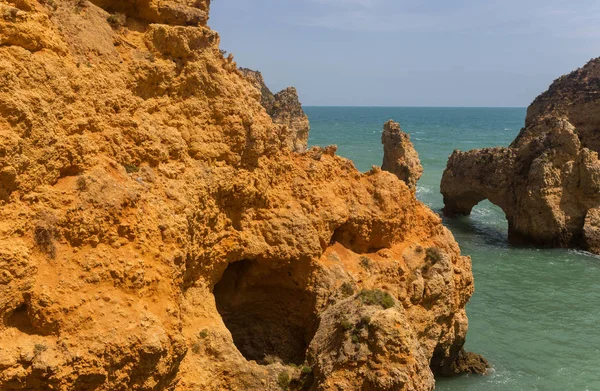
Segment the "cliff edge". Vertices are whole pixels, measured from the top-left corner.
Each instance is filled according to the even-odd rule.
[[[302,154],[290,152],[285,133],[261,105],[261,93],[244,78],[234,62],[219,51],[219,35],[207,27],[209,1],[19,0],[0,3],[0,390],[243,390],[315,389],[432,390],[435,375],[459,371],[468,324],[465,307],[474,290],[470,259],[462,255],[453,237],[433,212],[416,200],[414,194],[392,174],[376,170],[361,175],[350,161],[336,156],[334,148],[314,148]]]
[[[505,213],[509,224],[509,240],[519,243],[531,243],[543,246],[572,247],[581,247],[598,253],[600,234],[596,208],[600,205],[600,162],[598,158],[600,141],[600,59],[594,59],[583,67],[555,81],[548,90],[535,99],[528,109],[525,127],[508,148],[489,148],[465,152],[455,151],[450,157],[442,179],[441,191],[444,196],[444,213],[449,216],[469,213],[476,204],[485,199],[501,207]]]

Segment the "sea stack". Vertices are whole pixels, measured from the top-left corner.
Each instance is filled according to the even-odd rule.
[[[465,152],[455,151],[450,157],[441,184],[441,191],[444,197],[444,213],[448,216],[469,214],[474,205],[485,199],[501,207],[507,216],[509,228],[509,238],[514,242],[561,247],[582,247],[598,253],[600,248],[598,229],[598,214],[595,208],[600,207],[600,163],[598,156],[600,145],[600,59],[594,59],[582,68],[556,80],[548,90],[535,99],[528,109],[525,127],[508,148],[489,148]]]
[[[289,87],[275,94],[272,93],[265,83],[262,75],[260,72],[244,68],[240,68],[241,73],[260,91],[261,99],[261,103],[273,120],[274,124],[281,125],[277,131],[287,147],[296,152],[304,152],[307,147],[310,128],[309,119],[303,110],[295,87]]]
[[[206,25],[209,1],[20,1],[0,3],[0,222],[0,390],[298,390],[433,390],[434,374],[467,371],[463,349],[468,327],[465,307],[475,289],[470,262],[439,218],[394,176],[380,170],[361,174],[349,160],[336,156],[334,147],[297,154],[263,105],[259,91],[240,72],[232,57],[224,58],[219,48],[219,36]],[[290,91],[278,111],[294,100]]]
[[[382,134],[382,142],[384,150],[382,169],[394,174],[402,181],[406,183],[411,190],[416,191],[417,182],[422,175],[423,169],[418,154],[413,145],[408,134],[402,131],[399,123],[389,120],[384,126]]]

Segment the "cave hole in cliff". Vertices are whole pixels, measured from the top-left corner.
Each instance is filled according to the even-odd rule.
[[[361,235],[362,231],[356,222],[346,222],[335,229],[329,243],[330,246],[335,243],[339,243],[346,248],[360,254],[369,253],[373,253],[385,248],[389,248],[391,244],[393,236],[387,226],[379,224],[374,224],[369,231],[369,236]]]
[[[315,333],[318,323],[315,308],[316,296],[310,288],[309,279],[312,272],[310,262],[287,262],[245,260],[229,264],[221,279],[214,287],[214,294],[218,311],[231,334],[237,348],[247,360],[254,360],[260,364],[268,364],[278,360],[286,364],[301,364],[305,361],[307,348]]]
[[[27,304],[23,304],[15,309],[6,317],[4,322],[7,327],[11,327],[15,328],[24,333],[29,334],[34,334],[34,328],[29,317],[28,312]]]

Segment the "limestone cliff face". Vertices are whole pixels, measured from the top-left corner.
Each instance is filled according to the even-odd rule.
[[[286,135],[261,105],[259,92],[240,74],[235,63],[220,54],[218,35],[206,26],[208,2],[198,1],[52,1],[19,0],[0,4],[0,388],[4,390],[236,390],[319,389],[430,390],[434,385],[433,372],[446,373],[460,362],[467,329],[465,306],[474,290],[470,259],[461,254],[450,232],[394,175],[377,170],[363,175],[331,148],[292,153],[287,147]]]
[[[423,168],[420,162],[419,156],[410,140],[410,136],[402,131],[399,123],[390,120],[384,126],[382,134],[382,143],[384,147],[384,153],[382,170],[391,172],[408,185],[410,189],[416,190],[417,182],[423,174]]]
[[[599,247],[596,219],[593,210],[600,205],[600,163],[598,159],[600,118],[600,59],[595,59],[580,69],[555,81],[548,91],[539,96],[529,107],[525,127],[508,148],[491,148],[466,152],[455,151],[450,158],[440,186],[445,199],[445,215],[468,214],[473,206],[485,198],[503,209],[508,220],[510,240],[541,245],[569,247],[582,246],[596,252]],[[584,226],[589,210],[588,222],[585,231]]]
[[[285,134],[281,141],[293,151],[300,152],[304,152],[307,147],[310,127],[308,118],[304,112],[298,96],[297,91],[294,87],[289,87],[275,94],[272,93],[265,83],[262,73],[245,68],[239,68],[243,75],[260,91],[261,97],[261,103],[276,125],[281,125],[283,129],[278,132]]]

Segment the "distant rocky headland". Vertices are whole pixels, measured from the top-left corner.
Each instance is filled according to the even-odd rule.
[[[308,118],[304,112],[298,96],[297,90],[293,87],[289,87],[275,94],[272,93],[265,83],[261,73],[245,68],[239,68],[243,75],[260,91],[262,104],[273,121],[274,125],[282,125],[280,131],[285,144],[293,151],[300,152],[304,152],[307,147],[310,127]]]
[[[487,363],[480,357],[463,351],[468,325],[465,307],[475,289],[470,258],[461,254],[457,242],[438,216],[415,198],[414,186],[421,172],[415,152],[394,124],[388,125],[391,145],[400,144],[400,150],[386,150],[393,174],[376,168],[366,174],[357,171],[351,161],[335,155],[335,147],[305,149],[309,126],[293,88],[272,96],[257,73],[239,70],[232,56],[225,58],[219,48],[219,35],[208,27],[209,1],[13,0],[0,3],[0,374],[1,390],[433,390],[434,376],[486,371]]]
[[[600,254],[600,162],[597,157],[600,147],[600,59],[593,59],[583,67],[557,80],[529,106],[525,126],[508,148],[489,148],[465,152],[455,151],[449,159],[441,184],[441,191],[444,197],[444,213],[448,216],[469,214],[474,206],[485,199],[502,208],[508,221],[509,239],[516,243],[528,243],[545,246],[582,248]]]

